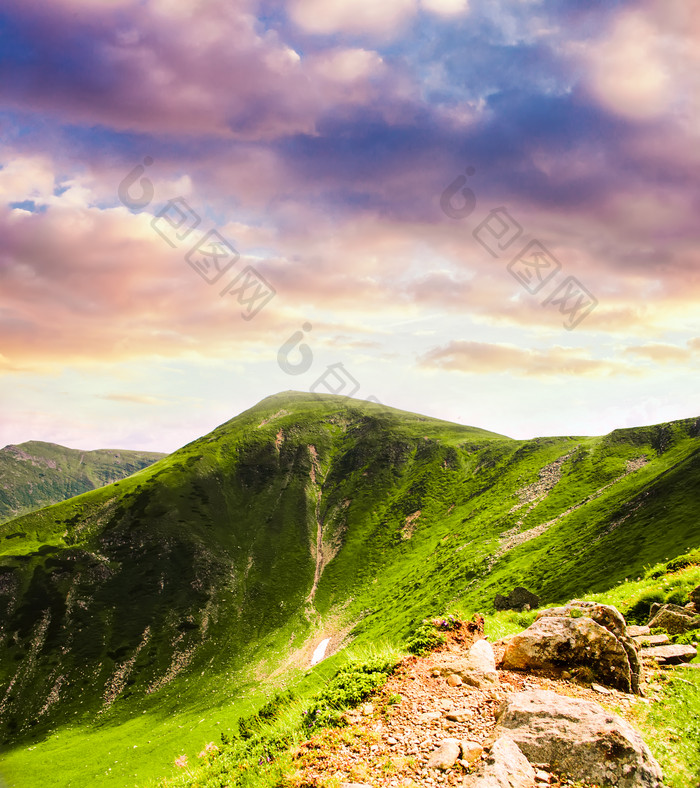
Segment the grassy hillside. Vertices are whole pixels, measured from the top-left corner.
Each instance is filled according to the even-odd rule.
[[[166,455],[155,453],[117,450],[78,451],[54,444],[36,441],[32,441],[17,445],[9,445],[0,450],[0,523],[23,514],[55,503],[119,480],[153,463]]]
[[[493,597],[523,583],[549,603],[606,589],[700,543],[697,503],[700,491],[700,418],[613,433],[604,437],[558,437],[522,441],[365,402],[290,392],[269,398],[204,437],[122,481],[0,525],[0,739],[10,785],[46,785],[57,751],[65,760],[61,784],[139,785],[165,771],[193,732],[211,741],[264,699],[289,671],[304,669],[317,640],[349,634],[357,647],[383,639],[400,639],[418,620],[451,607],[491,610]]]

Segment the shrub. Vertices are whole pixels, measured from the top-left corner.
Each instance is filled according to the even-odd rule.
[[[650,590],[643,593],[637,600],[622,611],[625,618],[628,623],[637,624],[645,624],[649,617],[651,606],[654,602],[662,603],[665,601],[663,593],[659,590]]]
[[[700,629],[694,629],[696,630],[691,630],[684,633],[677,634],[672,636],[671,639],[674,644],[679,644],[692,645],[700,640]]]
[[[443,634],[436,630],[431,623],[423,622],[419,628],[410,636],[406,642],[406,646],[409,652],[421,656],[433,650],[445,642],[445,638]]]
[[[682,556],[679,556],[667,562],[666,565],[667,570],[673,572],[692,566],[700,564],[700,551],[695,550]]]
[[[335,727],[343,724],[342,709],[355,707],[365,700],[384,684],[396,666],[396,662],[381,660],[364,664],[354,663],[342,668],[317,696],[314,703],[308,712],[304,712],[305,719],[304,726],[310,733],[322,727]]]
[[[284,706],[292,702],[295,698],[294,693],[290,690],[283,693],[276,692],[272,699],[263,705],[256,714],[251,715],[239,718],[238,723],[238,728],[240,739],[247,740],[251,738],[256,734],[259,733],[263,725],[272,721],[278,716]]]
[[[666,596],[664,602],[682,606],[686,603],[687,592],[681,588],[678,587],[671,590]]]

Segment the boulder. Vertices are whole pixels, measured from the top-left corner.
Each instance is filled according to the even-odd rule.
[[[642,666],[638,654],[638,647],[629,634],[624,617],[614,606],[579,600],[572,600],[562,608],[553,608],[542,611],[538,614],[538,619],[550,615],[567,615],[571,617],[588,617],[613,634],[626,651],[630,667],[631,679],[631,692],[639,693],[640,689]]]
[[[605,710],[598,703],[562,696],[550,691],[530,691],[510,694],[499,709],[498,726],[506,735],[512,738],[530,762],[549,764],[552,769],[575,779],[618,788],[663,788],[661,768],[637,732],[622,718]]]
[[[487,757],[477,772],[466,779],[463,784],[469,788],[532,788],[535,784],[535,771],[527,759],[513,740],[507,736],[500,736],[493,744]]]
[[[541,598],[524,587],[516,587],[506,596],[497,593],[494,599],[494,606],[496,610],[522,610],[536,608]]]
[[[655,614],[649,622],[649,628],[657,627],[665,629],[670,634],[680,634],[693,629],[700,628],[700,615],[695,614],[686,608],[671,604],[664,604]]]
[[[479,688],[492,686],[499,683],[494,654],[491,644],[485,640],[478,640],[471,646],[467,658],[451,658],[447,655],[441,658],[443,663],[437,666],[441,674],[445,676],[456,675],[460,677],[463,683]]]
[[[460,741],[454,738],[449,738],[442,741],[439,747],[430,756],[427,763],[427,768],[436,768],[442,770],[451,769],[460,757],[461,751],[461,746]]]
[[[660,664],[667,665],[686,663],[691,662],[697,655],[697,649],[690,645],[676,644],[657,646],[642,649],[641,654],[642,658],[652,659]]]
[[[501,668],[516,670],[549,670],[559,674],[566,671],[586,680],[595,680],[630,693],[633,687],[632,672],[628,655],[622,643],[612,633],[589,617],[573,618],[566,616],[547,616],[538,619],[528,628],[511,639],[506,645],[501,662]]]

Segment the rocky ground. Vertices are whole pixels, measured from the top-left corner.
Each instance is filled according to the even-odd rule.
[[[323,732],[303,743],[295,753],[296,771],[289,784],[305,788],[330,785],[412,788],[419,786],[479,785],[499,786],[542,785],[561,786],[594,784],[587,782],[572,783],[554,773],[548,764],[530,761],[532,768],[524,776],[504,778],[502,782],[489,782],[496,777],[485,774],[479,782],[471,775],[492,771],[490,752],[504,730],[497,723],[497,715],[510,699],[525,698],[521,693],[549,691],[565,697],[600,704],[606,722],[621,718],[621,726],[637,704],[648,704],[654,700],[654,671],[645,670],[640,693],[634,695],[608,687],[562,679],[553,674],[500,670],[493,674],[488,665],[490,645],[482,641],[483,660],[475,666],[472,645],[483,637],[481,633],[459,630],[448,633],[447,643],[426,657],[406,657],[375,699],[346,714],[348,727]],[[619,785],[662,785],[651,776],[648,782],[620,781]],[[497,642],[492,659],[501,660],[505,645]]]

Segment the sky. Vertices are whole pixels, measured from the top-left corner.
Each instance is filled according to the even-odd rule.
[[[550,435],[586,435],[700,415],[700,5],[682,0],[287,0],[0,0],[0,445],[40,439],[83,449],[114,448],[173,451],[277,391],[294,390],[349,395],[521,438]]]

